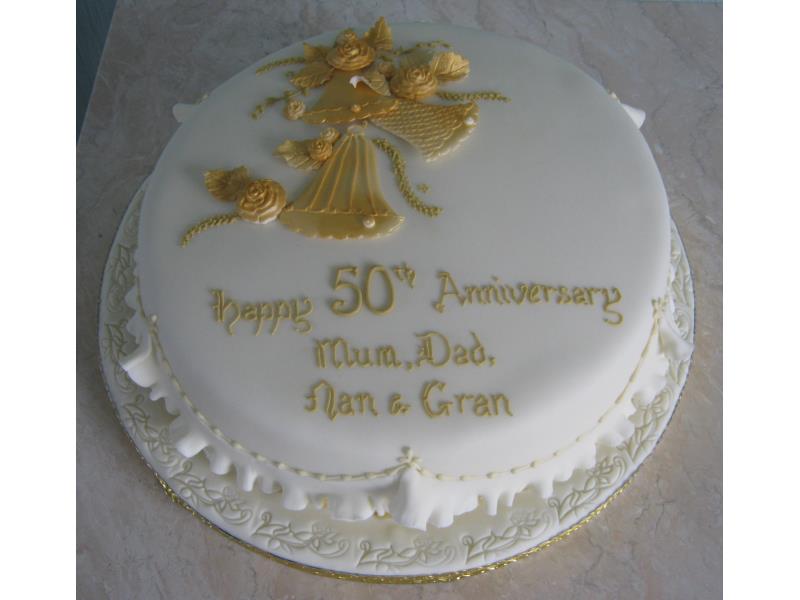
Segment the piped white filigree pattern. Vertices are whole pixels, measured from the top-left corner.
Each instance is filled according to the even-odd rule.
[[[361,567],[372,567],[376,572],[387,571],[396,571],[415,566],[435,567],[449,562],[458,554],[455,547],[442,540],[426,536],[415,537],[411,546],[402,546],[396,547],[392,544],[384,546],[376,546],[369,540],[362,541],[360,545],[361,553],[357,564]]]
[[[523,511],[515,510],[510,514],[508,525],[500,531],[491,533],[476,539],[469,535],[464,536],[461,540],[466,549],[466,563],[491,560],[500,554],[525,542],[536,539],[545,531],[553,525],[553,514],[549,511]]]
[[[265,539],[266,548],[271,551],[280,551],[291,554],[304,550],[325,558],[335,558],[341,556],[347,552],[350,546],[350,541],[340,536],[334,529],[314,523],[309,528],[296,530],[290,522],[279,522],[274,519],[272,513],[265,511],[261,516],[261,522],[254,532],[253,536]]]

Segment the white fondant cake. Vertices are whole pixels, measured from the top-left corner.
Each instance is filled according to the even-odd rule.
[[[300,43],[275,54],[223,84],[196,107],[175,109],[184,121],[158,161],[142,205],[136,264],[138,280],[126,299],[136,311],[128,325],[139,347],[122,362],[129,375],[175,416],[171,429],[178,451],[188,458],[204,451],[215,474],[234,470],[240,489],[280,495],[289,510],[316,506],[340,520],[360,520],[386,514],[408,527],[448,526],[455,516],[483,506],[490,514],[529,486],[547,498],[554,483],[594,464],[598,444],[615,444],[630,434],[634,398],[652,398],[664,385],[666,344],[688,353],[664,304],[670,277],[670,221],[666,196],[655,163],[631,113],[582,72],[530,44],[448,25],[393,25],[390,45],[378,25],[356,41],[331,32],[309,41],[305,67],[295,58],[258,74],[259,66],[303,55]],[[265,206],[245,204],[247,178],[273,180]],[[483,92],[475,105],[467,95],[415,97],[432,74],[438,90],[458,94]],[[287,89],[286,68],[309,94],[263,103]],[[310,142],[329,124],[340,133],[312,149]]]

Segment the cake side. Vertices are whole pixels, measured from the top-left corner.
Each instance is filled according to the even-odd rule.
[[[410,526],[445,525],[484,499],[490,511],[530,484],[546,497],[554,481],[568,478],[575,468],[592,466],[598,443],[616,443],[629,431],[633,397],[658,392],[665,367],[659,345],[671,342],[671,326],[661,307],[668,279],[669,221],[664,189],[645,143],[621,107],[583,74],[532,46],[504,38],[443,26],[396,26],[395,37],[404,45],[444,38],[472,61],[463,89],[502,89],[513,101],[507,106],[482,105],[480,125],[456,152],[432,164],[405,152],[408,170],[425,181],[445,212],[433,220],[409,212],[391,186],[394,176],[389,161],[376,165],[386,198],[406,219],[402,228],[381,240],[313,240],[276,227],[265,233],[256,224],[210,231],[184,249],[177,242],[185,225],[212,204],[198,176],[203,170],[249,164],[254,172],[281,180],[291,200],[301,193],[304,182],[268,151],[309,124],[289,123],[276,111],[254,125],[247,112],[282,75],[274,72],[257,78],[250,68],[211,94],[173,138],[158,164],[143,208],[137,263],[139,286],[128,297],[138,312],[128,325],[140,341],[140,350],[126,361],[130,375],[178,416],[174,423],[178,449],[187,457],[205,449],[215,473],[235,468],[242,489],[282,490],[287,508],[326,504],[338,519],[360,519],[389,511],[397,521]],[[229,330],[214,319],[214,302],[282,299],[312,302],[315,310],[304,317],[314,331],[288,317],[275,330],[256,333],[246,319]],[[377,315],[368,310],[344,319],[329,311],[330,302],[346,298],[335,285],[375,271],[377,265],[389,272],[395,302],[391,314]],[[335,367],[334,342],[362,350],[392,347],[400,366]],[[361,415],[326,410],[325,394],[341,399],[341,389],[353,397],[362,391],[374,398]],[[440,352],[444,342],[464,349],[465,362],[439,365],[440,355],[415,366],[422,345]],[[468,285],[497,290],[497,303],[460,302]],[[520,301],[521,288],[551,289],[552,301]],[[597,303],[575,303],[577,289],[596,290]],[[415,273],[415,287],[398,281],[403,265]],[[573,302],[558,303],[560,287],[568,289]],[[398,411],[392,414],[392,397],[402,390]],[[298,53],[291,47],[268,60]],[[330,34],[311,43],[332,43]]]

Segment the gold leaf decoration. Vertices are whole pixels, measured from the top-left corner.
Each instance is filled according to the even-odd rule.
[[[232,170],[212,170],[204,173],[205,186],[212,196],[222,201],[231,202],[236,201],[243,193],[250,181],[247,167],[241,166]]]
[[[312,63],[316,61],[324,61],[329,48],[324,46],[316,46],[306,43],[303,44],[304,50],[304,58],[307,63]]]
[[[364,37],[367,42],[377,50],[391,50],[393,46],[392,32],[384,17],[380,17],[370,30],[366,33]]]
[[[315,140],[286,140],[277,147],[274,154],[283,158],[289,166],[299,169],[309,170],[312,169],[317,169],[324,163],[312,158],[309,153],[309,143]]]
[[[333,76],[334,69],[323,61],[317,61],[308,65],[291,78],[290,82],[298,88],[303,89],[315,88],[323,85]]]
[[[431,69],[438,79],[445,81],[454,81],[462,78],[468,75],[470,70],[469,60],[454,52],[445,52],[436,55],[431,59],[430,64]]]
[[[401,56],[398,61],[400,69],[406,69],[423,66],[428,66],[433,60],[434,56],[430,50],[425,48],[414,48]]]

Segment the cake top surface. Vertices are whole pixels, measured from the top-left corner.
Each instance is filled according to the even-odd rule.
[[[538,48],[513,39],[447,25],[392,25],[394,48],[440,40],[469,62],[469,76],[437,88],[453,92],[492,91],[507,97],[511,102],[485,102],[462,113],[472,129],[452,152],[432,158],[394,134],[382,107],[399,97],[392,93],[359,105],[367,124],[334,123],[323,110],[320,122],[286,119],[282,101],[251,119],[254,106],[288,88],[284,68],[256,74],[262,60],[210,93],[174,135],[154,171],[142,209],[137,265],[139,300],[184,407],[182,427],[193,430],[220,466],[267,462],[309,480],[306,491],[327,480],[358,481],[372,474],[388,475],[410,461],[439,480],[486,478],[552,457],[593,431],[627,388],[652,333],[653,301],[664,295],[669,261],[669,214],[662,182],[644,139],[619,103],[587,75]],[[227,210],[204,186],[203,172],[246,166],[251,178],[277,180],[285,191],[284,215],[312,216],[318,232],[386,227],[379,238],[347,239],[302,235],[290,218],[265,224],[244,220],[211,229],[181,246],[186,227]],[[273,152],[287,140],[314,140],[331,124],[339,133],[329,161],[340,160],[341,169],[295,170]],[[345,201],[362,188],[373,203],[357,204],[353,223],[326,185],[310,194],[324,172],[346,178],[356,168],[365,176],[346,181]],[[412,209],[394,181],[398,170],[377,138],[401,153],[416,199],[442,210],[434,218]],[[311,115],[334,86],[352,82],[338,70],[321,89],[298,95]],[[268,57],[268,62],[304,54],[299,43]],[[414,103],[427,106],[469,104],[432,96]],[[335,49],[337,31],[308,41]]]

